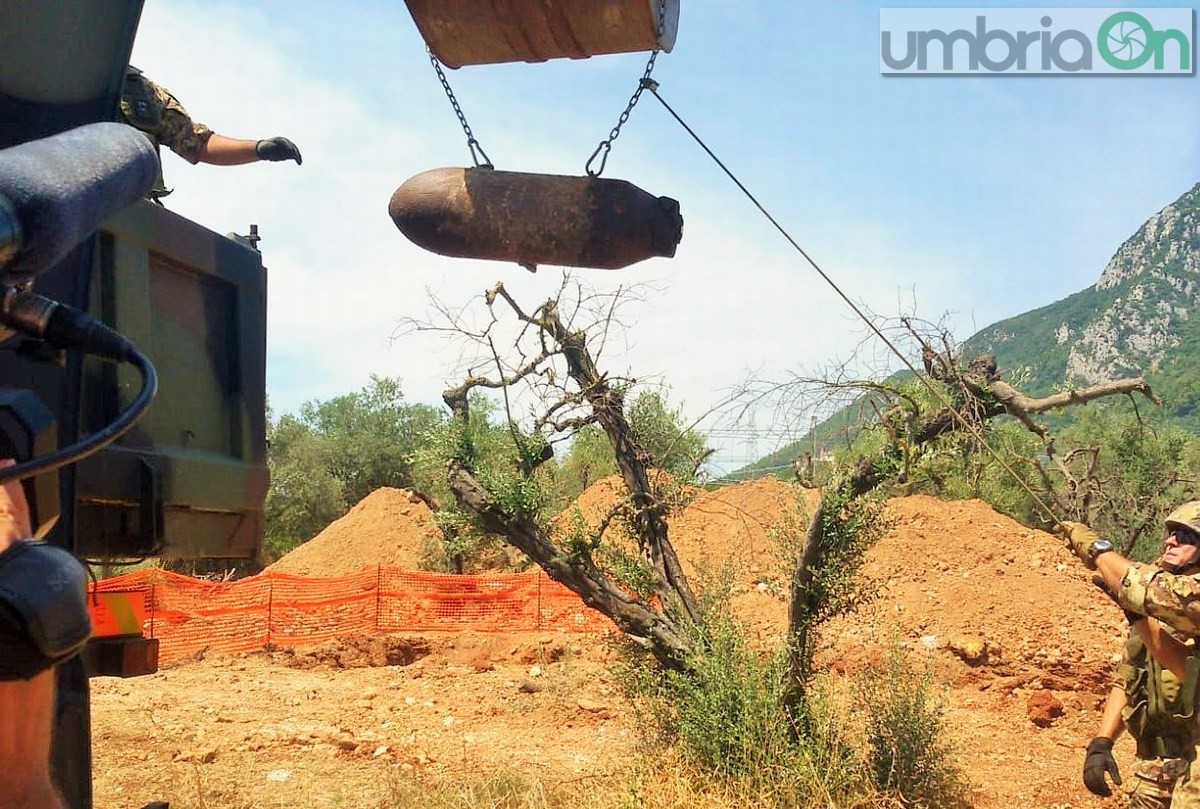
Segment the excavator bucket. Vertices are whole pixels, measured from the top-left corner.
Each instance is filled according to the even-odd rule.
[[[657,50],[669,52],[674,44],[678,24],[679,0],[405,0],[418,29],[435,56],[447,67],[522,61],[538,62],[565,57],[577,59],[604,54]]]

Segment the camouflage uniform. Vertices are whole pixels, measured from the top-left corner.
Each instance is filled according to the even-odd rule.
[[[124,121],[142,131],[158,149],[163,144],[192,164],[197,164],[201,150],[213,132],[209,127],[194,122],[184,107],[169,92],[146,77],[137,68],[128,67],[123,85],[119,106]],[[165,188],[160,168],[159,176],[151,197],[163,196],[170,192]]]
[[[1153,660],[1134,634],[1128,643],[1118,673],[1129,699],[1121,717],[1138,742],[1138,763],[1129,789],[1131,809],[1200,809],[1200,771],[1194,781],[1190,772],[1197,755],[1196,683],[1200,680],[1200,654],[1188,657],[1184,684]],[[1132,563],[1124,576],[1115,596],[1123,608],[1158,619],[1180,640],[1200,638],[1200,576],[1193,565],[1185,572],[1169,572],[1155,565]],[[1200,530],[1200,501],[1192,501],[1177,508],[1165,521],[1168,529],[1173,525]]]
[[[1155,565],[1132,563],[1120,584],[1116,596],[1122,607],[1153,617],[1187,637],[1200,637],[1200,577],[1168,573]]]
[[[1196,685],[1200,668],[1200,658],[1193,657],[1188,661],[1186,685],[1150,657],[1136,634],[1131,634],[1117,670],[1117,685],[1125,690],[1128,702],[1122,712],[1122,720],[1137,743],[1137,760],[1132,779],[1126,782],[1129,809],[1200,809],[1200,780],[1191,779],[1190,768],[1196,757],[1195,733]]]
[[[1138,760],[1133,779],[1128,788],[1128,802],[1125,809],[1195,809],[1200,806],[1200,784],[1185,774],[1177,783],[1176,767],[1183,768],[1182,759],[1165,760],[1161,759]]]

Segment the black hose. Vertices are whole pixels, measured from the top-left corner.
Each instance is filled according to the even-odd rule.
[[[106,427],[73,444],[37,458],[33,458],[0,471],[0,483],[28,477],[61,468],[90,456],[128,432],[144,414],[156,394],[158,385],[157,374],[151,362],[142,352],[130,346],[126,360],[138,369],[142,377],[143,385],[134,401],[115,419]]]

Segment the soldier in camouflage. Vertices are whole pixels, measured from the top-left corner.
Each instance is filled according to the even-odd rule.
[[[214,165],[238,165],[261,161],[295,160],[298,165],[303,161],[296,144],[284,137],[275,137],[262,140],[235,139],[216,133],[206,125],[194,122],[184,107],[165,89],[149,79],[137,68],[130,66],[126,70],[119,106],[123,121],[141,130],[158,147],[164,145],[192,164],[201,162]],[[160,176],[150,196],[156,199],[170,193],[163,183],[160,168]]]
[[[1181,505],[1167,517],[1163,554],[1154,565],[1137,564],[1113,552],[1111,544],[1080,523],[1062,524],[1070,549],[1091,568],[1097,570],[1108,592],[1123,607],[1132,629],[1095,737],[1088,746],[1084,767],[1084,783],[1091,792],[1103,796],[1110,795],[1106,774],[1116,784],[1122,783],[1111,749],[1123,728],[1129,730],[1137,745],[1135,778],[1128,788],[1130,809],[1200,809],[1200,772],[1194,781],[1190,769],[1197,756],[1196,697],[1200,671],[1200,655],[1195,654],[1195,638],[1200,635],[1200,606],[1192,607],[1200,598],[1200,500]]]

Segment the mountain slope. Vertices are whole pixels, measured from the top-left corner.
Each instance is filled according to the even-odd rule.
[[[962,343],[965,358],[994,353],[1001,372],[1027,393],[1040,396],[1068,385],[1077,387],[1130,376],[1145,376],[1164,403],[1166,417],[1191,429],[1200,429],[1200,183],[1148,219],[1112,256],[1096,284],[1056,302],[984,328]],[[814,446],[813,433],[730,476],[739,479],[764,474],[767,467],[777,467]],[[821,437],[845,433],[847,420],[865,410],[853,404],[814,428],[821,448],[830,446]]]
[[[1028,390],[1040,393],[1063,384],[1085,385],[1132,375],[1144,375],[1161,387],[1170,412],[1185,418],[1195,411],[1193,394],[1199,380],[1190,372],[1200,367],[1193,359],[1200,344],[1200,332],[1195,315],[1200,309],[1200,183],[1152,217],[1116,251],[1095,285],[1060,301],[985,328],[964,343],[966,354],[994,352],[1002,369],[1026,371]]]

